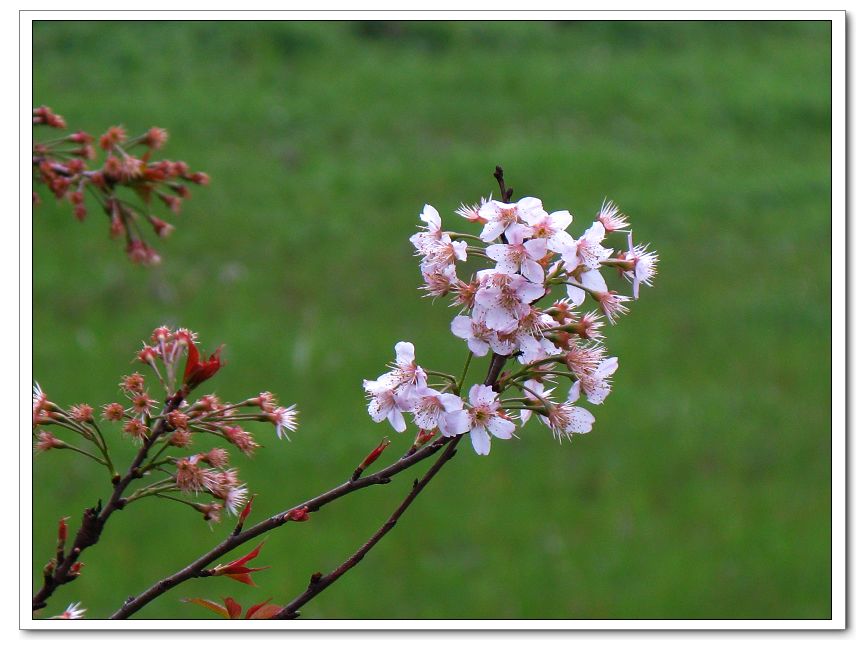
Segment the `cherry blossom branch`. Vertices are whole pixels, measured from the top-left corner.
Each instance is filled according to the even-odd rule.
[[[328,491],[265,519],[244,531],[231,535],[183,569],[157,582],[139,595],[129,599],[109,618],[114,619],[125,619],[141,609],[150,602],[175,587],[190,579],[202,576],[202,571],[210,564],[244,543],[262,535],[293,520],[290,515],[299,511],[316,512],[328,504],[353,492],[375,485],[387,484],[396,475],[438,452],[447,442],[447,438],[439,437],[412,455],[402,458],[380,471],[355,480],[350,480]]]
[[[445,450],[436,462],[429,469],[420,480],[415,479],[412,489],[397,508],[378,530],[352,554],[349,558],[333,571],[325,576],[318,573],[314,573],[306,590],[295,598],[271,618],[278,619],[292,619],[300,616],[299,608],[309,602],[360,562],[371,549],[395,526],[399,519],[420,493],[449,460],[455,456],[457,445],[465,434],[461,434],[452,438]],[[484,385],[494,387],[508,357],[494,354],[491,360]],[[497,166],[497,172],[502,169]],[[466,376],[463,371],[463,381]],[[469,365],[467,360],[466,369]]]
[[[74,569],[82,552],[87,548],[96,544],[108,519],[114,512],[123,508],[127,504],[122,494],[132,481],[142,476],[141,467],[154,443],[165,432],[166,416],[171,412],[177,409],[185,397],[185,391],[181,389],[168,399],[150,436],[146,438],[124,476],[115,475],[114,489],[107,503],[102,508],[101,499],[96,506],[85,510],[81,525],[77,532],[70,552],[65,557],[61,550],[54,567],[49,564],[43,574],[43,587],[33,596],[32,608],[34,612],[45,607],[48,599],[60,585],[70,582],[78,576]]]

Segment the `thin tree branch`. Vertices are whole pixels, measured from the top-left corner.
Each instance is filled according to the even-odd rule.
[[[198,576],[203,569],[216,560],[237,547],[292,520],[288,516],[290,512],[305,508],[309,512],[316,512],[328,504],[351,493],[371,486],[390,483],[392,477],[436,453],[449,441],[445,437],[439,437],[412,455],[401,459],[380,471],[354,481],[348,481],[328,491],[265,519],[237,535],[231,534],[227,538],[183,569],[159,581],[136,597],[131,597],[109,618],[114,619],[124,619],[138,611],[154,599],[187,580]]]
[[[401,516],[430,481],[455,454],[457,445],[463,435],[452,438],[437,460],[429,469],[420,480],[415,480],[412,489],[397,508],[378,530],[353,554],[335,570],[324,576],[319,573],[314,573],[306,590],[294,599],[273,616],[274,619],[290,619],[297,618],[300,614],[299,608],[314,598],[359,563],[372,548],[395,526]]]
[[[412,489],[398,507],[377,531],[361,547],[336,569],[325,576],[318,573],[313,574],[306,590],[295,598],[272,617],[276,619],[294,619],[300,615],[299,608],[317,596],[363,559],[367,552],[373,548],[396,524],[398,520],[424,488],[441,469],[456,454],[456,446],[465,434],[460,434],[452,439],[440,457],[419,481],[415,480]],[[485,381],[486,386],[494,387],[508,356],[493,354]]]

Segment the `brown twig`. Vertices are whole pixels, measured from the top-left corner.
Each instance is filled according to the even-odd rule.
[[[48,599],[60,585],[70,582],[78,576],[72,569],[85,549],[97,543],[108,519],[114,512],[125,507],[124,491],[133,480],[141,477],[140,469],[152,446],[165,430],[167,414],[178,408],[185,397],[185,393],[182,389],[167,400],[160,417],[150,436],[142,444],[125,475],[115,477],[114,490],[103,508],[100,500],[95,507],[87,508],[84,512],[81,525],[77,532],[70,550],[63,560],[52,567],[47,567],[43,575],[43,586],[33,597],[32,607],[34,611],[44,608]]]
[[[504,172],[501,166],[497,165],[493,176],[498,182],[503,202],[509,203],[514,191],[512,187],[507,187],[504,180]]]
[[[398,520],[424,488],[441,469],[456,454],[456,446],[465,434],[460,434],[452,439],[445,450],[436,462],[424,475],[420,480],[415,480],[412,489],[383,525],[344,562],[327,576],[320,573],[313,574],[305,591],[296,597],[272,617],[276,619],[294,619],[300,615],[299,608],[309,602],[361,561],[365,556],[396,524]],[[494,387],[508,357],[494,354],[484,384]]]
[[[401,516],[431,480],[456,453],[456,446],[462,437],[461,435],[450,440],[444,451],[419,481],[415,480],[411,490],[398,507],[377,531],[366,542],[335,570],[324,576],[319,573],[313,574],[306,590],[281,609],[271,618],[278,619],[290,619],[297,618],[300,614],[299,608],[314,598],[360,562],[371,549],[395,526]]]

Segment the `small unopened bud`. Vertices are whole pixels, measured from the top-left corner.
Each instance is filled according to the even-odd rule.
[[[58,527],[58,549],[62,549],[65,545],[67,539],[68,531],[67,523],[68,517],[64,517],[59,520]]]
[[[174,226],[157,217],[152,215],[148,215],[148,219],[156,234],[160,238],[166,238],[174,230]]]
[[[352,481],[357,480],[365,469],[375,462],[384,450],[390,445],[391,441],[386,437],[382,439],[381,443],[370,452],[358,466],[353,473],[351,479]]]
[[[203,172],[196,172],[187,176],[187,180],[196,184],[204,186],[208,185],[210,181],[209,175]]]
[[[420,429],[412,445],[404,456],[404,458],[411,456],[415,453],[424,445],[433,438],[436,432],[436,429],[426,430]]]

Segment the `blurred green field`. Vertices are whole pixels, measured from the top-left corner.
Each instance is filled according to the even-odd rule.
[[[459,371],[466,348],[448,332],[452,309],[420,298],[418,269],[408,241],[425,201],[444,214],[495,189],[491,171],[501,163],[518,195],[539,195],[549,209],[570,209],[577,229],[587,226],[604,197],[615,199],[632,218],[636,240],[650,241],[661,255],[659,279],[606,340],[621,362],[613,395],[596,412],[595,431],[561,447],[535,422],[514,442],[495,442],[490,458],[476,458],[467,446],[359,567],[303,610],[306,618],[830,618],[830,113],[830,23],[589,22],[585,23],[178,23],[42,22],[34,26],[34,105],[49,104],[75,127],[95,133],[119,122],[135,133],[157,124],[172,134],[164,153],[212,174],[211,187],[195,189],[155,270],[131,266],[96,210],[83,225],[47,197],[34,216],[34,376],[58,404],[113,402],[139,342],[162,322],[195,329],[207,349],[224,342],[227,364],[210,386],[228,400],[270,389],[302,410],[301,428],[290,443],[278,443],[267,426],[255,429],[265,447],[252,462],[235,456],[264,516],[342,481],[389,428],[369,421],[360,379],[380,375],[396,341],[413,340],[424,365]],[[387,486],[357,493],[326,508],[308,523],[274,531],[264,547],[258,590],[223,579],[188,582],[140,612],[139,617],[210,617],[180,598],[233,595],[245,605],[269,597],[285,602],[303,589],[312,571],[329,571],[381,524],[419,473],[407,473]],[[80,599],[91,616],[108,616],[127,597],[183,566],[228,532],[226,523],[213,531],[180,504],[144,501],[113,517],[99,546],[86,552],[84,576],[55,595],[48,614]],[[34,577],[51,553],[55,523],[110,493],[99,469],[54,451],[36,459]],[[409,439],[394,436],[386,459],[396,458]],[[132,448],[116,435],[117,448],[131,458]]]

